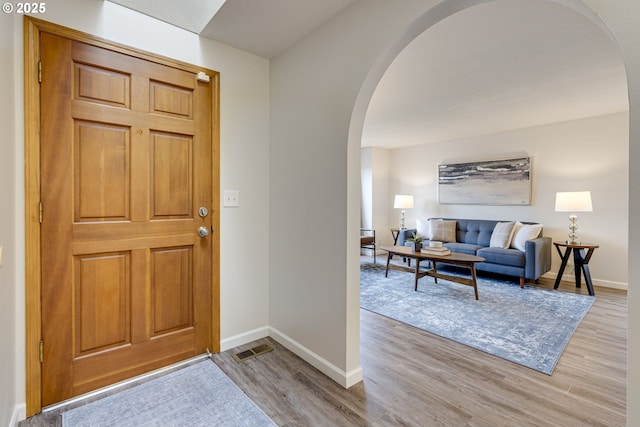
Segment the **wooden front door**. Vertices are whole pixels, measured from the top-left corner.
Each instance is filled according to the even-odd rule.
[[[218,318],[212,276],[212,218],[215,214],[212,199],[213,166],[212,161],[212,126],[216,83],[199,80],[194,72],[46,32],[40,32],[39,43],[42,74],[40,87],[41,271],[42,406],[46,406],[219,347],[213,341]]]

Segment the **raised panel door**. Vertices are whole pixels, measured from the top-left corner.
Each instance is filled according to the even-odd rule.
[[[41,164],[43,217],[41,231],[42,263],[42,334],[44,353],[42,368],[42,403],[46,406],[204,352],[207,347],[213,348],[212,239],[197,236],[198,226],[211,227],[211,216],[203,218],[196,214],[200,205],[212,210],[212,86],[196,80],[196,74],[47,33],[41,33],[40,43],[43,78],[41,86]]]

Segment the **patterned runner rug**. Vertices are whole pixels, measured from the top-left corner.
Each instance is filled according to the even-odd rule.
[[[210,360],[203,361],[138,386],[63,413],[62,427],[93,426],[125,427],[156,426],[200,426],[259,427],[276,425]]]
[[[594,302],[594,297],[544,289],[527,285],[522,290],[518,283],[478,277],[479,301],[475,300],[472,287],[458,284],[439,279],[437,285],[431,277],[419,278],[418,292],[414,291],[414,276],[410,273],[391,270],[385,279],[385,267],[379,264],[361,263],[361,286],[360,307],[365,309],[536,370],[551,375],[570,338]]]

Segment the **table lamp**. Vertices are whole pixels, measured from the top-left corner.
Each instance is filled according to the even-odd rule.
[[[394,208],[398,209],[402,209],[401,212],[401,224],[400,229],[406,229],[405,224],[405,209],[413,208],[413,195],[395,195],[394,204]]]
[[[590,191],[579,191],[575,192],[556,192],[555,211],[558,212],[572,212],[569,218],[570,220],[569,231],[570,229],[568,244],[580,244],[577,233],[577,216],[574,212],[591,212],[593,211]]]

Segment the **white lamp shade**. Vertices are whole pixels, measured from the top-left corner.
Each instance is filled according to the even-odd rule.
[[[411,195],[395,195],[394,204],[394,208],[401,209],[408,209],[413,208],[413,196]]]
[[[580,191],[576,192],[556,192],[555,211],[558,212],[592,212],[593,210],[590,191]]]

